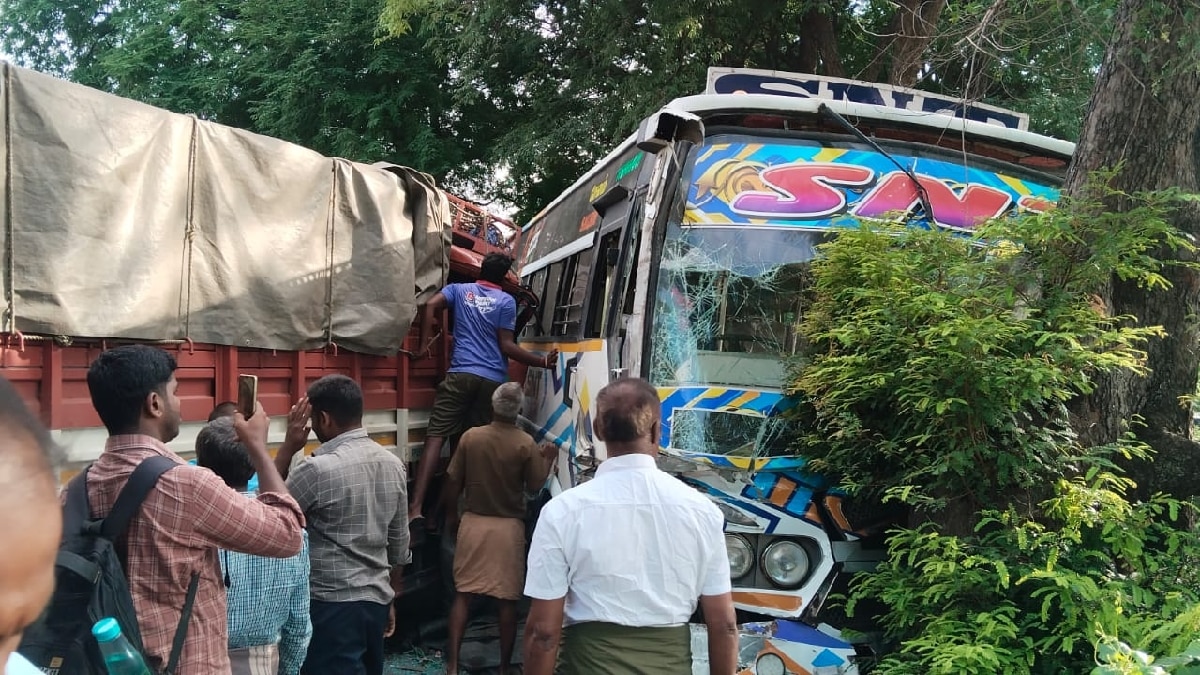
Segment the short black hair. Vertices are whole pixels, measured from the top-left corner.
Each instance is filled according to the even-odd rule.
[[[49,432],[30,411],[14,385],[7,378],[0,377],[0,430],[0,463],[24,465],[35,473],[42,474],[53,479],[55,469],[61,465],[64,454],[61,447],[54,442]],[[39,452],[30,455],[27,444],[16,442],[22,435],[31,439]],[[14,454],[23,451],[25,456]]]
[[[201,429],[196,440],[196,456],[198,465],[210,469],[228,485],[236,488],[245,487],[255,472],[247,450],[236,434],[232,417],[220,416]]]
[[[513,259],[501,253],[490,253],[484,257],[480,269],[480,277],[482,280],[498,284],[502,283],[513,265]]]
[[[639,378],[621,378],[607,385],[598,392],[596,400],[597,421],[606,442],[632,442],[650,435],[653,423],[661,419],[661,403],[656,389],[646,380]]]
[[[324,376],[310,384],[307,391],[309,401],[314,415],[320,412],[328,413],[336,423],[343,426],[352,424],[361,423],[364,407],[362,388],[354,380],[344,375],[335,374]]]
[[[237,403],[232,401],[225,401],[218,404],[214,408],[210,414],[207,421],[211,422],[221,417],[233,417],[237,411]]]
[[[110,434],[128,433],[136,429],[147,396],[152,392],[165,393],[165,387],[175,372],[177,364],[173,356],[164,350],[145,345],[127,345],[103,352],[92,362],[87,374],[87,382],[93,406]]]

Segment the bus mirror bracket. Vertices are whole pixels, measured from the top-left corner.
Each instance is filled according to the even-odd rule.
[[[626,200],[630,194],[628,189],[620,185],[615,185],[593,201],[591,205],[601,218],[609,208]]]
[[[663,109],[647,118],[641,123],[637,135],[637,148],[656,155],[672,142],[678,140],[685,140],[698,145],[703,141],[704,129],[703,124],[698,116],[681,110]]]

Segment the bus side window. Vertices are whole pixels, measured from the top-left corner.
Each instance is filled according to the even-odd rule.
[[[624,273],[629,279],[626,290],[623,306],[622,313],[628,315],[633,314],[636,290],[636,270],[638,254],[640,250],[641,240],[641,230],[635,229],[629,249],[629,264],[625,265]]]
[[[537,296],[539,304],[533,316],[526,325],[522,337],[529,338],[544,335],[542,316],[545,312],[546,300],[546,282],[548,275],[548,268],[544,268],[530,276],[529,286],[533,293]]]
[[[555,318],[558,312],[560,289],[560,281],[568,261],[563,259],[548,266],[547,271],[546,284],[541,299],[542,306],[539,324],[541,328],[540,334],[546,336],[558,335],[554,328]]]
[[[590,267],[589,260],[592,250],[585,250],[572,256],[565,261],[567,265],[558,283],[558,293],[554,316],[552,335],[559,336],[578,337],[582,322],[588,275]]]
[[[594,266],[597,273],[593,275],[587,308],[587,319],[584,337],[593,338],[602,336],[612,304],[611,300],[617,280],[615,274],[617,268],[621,230],[615,230],[603,236],[597,250]]]

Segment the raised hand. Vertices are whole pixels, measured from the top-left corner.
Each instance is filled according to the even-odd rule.
[[[303,397],[289,411],[287,419],[287,427],[285,439],[285,444],[304,446],[307,442],[311,428],[310,420],[312,409],[307,397]]]

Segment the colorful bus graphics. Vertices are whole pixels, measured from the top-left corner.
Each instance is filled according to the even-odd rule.
[[[985,220],[1024,211],[1039,212],[1052,208],[1060,195],[1047,176],[1043,181],[1034,175],[1019,177],[992,169],[987,163],[975,161],[965,166],[963,160],[942,154],[923,156],[889,151],[890,158],[868,147],[841,143],[836,147],[812,141],[747,142],[722,140],[719,136],[697,153],[684,224],[694,226],[798,227],[808,229],[824,229],[852,223],[852,217],[901,220],[915,216],[916,222],[928,224],[920,193],[909,174],[914,174],[927,199],[937,226],[968,232]]]

